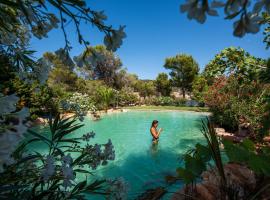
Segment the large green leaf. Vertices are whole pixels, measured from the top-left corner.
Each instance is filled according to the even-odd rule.
[[[179,168],[175,171],[177,171],[179,177],[183,179],[186,184],[192,183],[192,182],[196,180],[196,176],[190,171],[186,169],[182,168]]]

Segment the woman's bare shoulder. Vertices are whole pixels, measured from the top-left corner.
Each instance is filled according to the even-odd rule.
[[[152,131],[156,131],[157,130],[153,127],[150,128],[151,133]]]

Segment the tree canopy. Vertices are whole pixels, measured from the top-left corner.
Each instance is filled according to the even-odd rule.
[[[181,88],[184,99],[185,97],[186,91],[191,91],[192,85],[192,83],[195,77],[198,73],[199,72],[199,68],[197,63],[192,56],[184,54],[179,54],[173,57],[166,58],[164,66],[167,69],[171,70],[170,75],[172,79],[173,86]]]
[[[266,68],[266,60],[254,57],[247,52],[240,48],[230,47],[231,48],[226,48],[216,55],[214,59],[212,60],[207,64],[203,73],[208,80],[212,78],[217,77],[222,75],[229,76],[232,74],[238,75],[237,76],[242,79],[246,78],[250,80],[254,80],[262,69]]]
[[[165,73],[159,73],[155,81],[155,85],[158,93],[159,91],[161,95],[164,96],[169,96],[171,91],[171,86],[169,78],[168,80],[168,75]]]
[[[113,86],[116,75],[121,68],[122,64],[121,60],[111,51],[107,50],[105,46],[100,45],[98,46],[92,47],[88,47],[82,54],[74,58],[74,59],[79,67],[82,67],[88,69],[90,73],[90,77],[95,80],[102,80],[109,86]]]

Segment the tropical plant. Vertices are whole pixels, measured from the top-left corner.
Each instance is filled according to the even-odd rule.
[[[183,97],[184,98],[187,91],[191,91],[194,78],[195,78],[199,71],[199,68],[197,63],[192,56],[184,54],[180,54],[173,57],[166,58],[164,66],[167,69],[171,70],[170,74],[172,81],[173,86],[181,88]]]
[[[270,167],[268,163],[270,162],[270,148],[266,146],[263,146],[260,150],[256,149],[256,145],[253,141],[249,139],[245,139],[242,143],[236,144],[228,140],[223,140],[224,147],[226,154],[228,157],[230,162],[234,162],[241,163],[246,165],[255,172],[259,175],[264,175],[268,177],[270,177]],[[238,152],[237,154],[234,152]]]
[[[243,140],[240,144],[235,144],[225,139],[220,140],[216,134],[213,124],[207,119],[207,125],[204,121],[202,127],[202,132],[206,140],[206,145],[197,143],[194,149],[190,150],[183,156],[184,166],[177,169],[178,175],[186,184],[183,192],[192,199],[197,197],[196,184],[199,183],[203,173],[206,171],[209,173],[213,174],[215,180],[210,179],[204,180],[202,184],[206,185],[209,184],[208,187],[218,187],[215,193],[216,199],[262,199],[268,195],[267,189],[269,189],[270,185],[269,181],[270,171],[269,165],[268,165],[270,157],[270,148],[266,146],[263,146],[258,149],[252,141],[248,139]],[[255,183],[258,185],[251,190],[242,186],[237,185],[239,181],[239,178],[232,178],[228,167],[225,171],[224,165],[225,163],[226,157],[229,163],[238,163],[243,166],[247,166],[251,171],[249,173],[255,172],[257,179]],[[224,155],[220,147],[220,143],[224,144]],[[173,178],[177,180],[177,177]],[[247,182],[249,180],[243,180]]]
[[[106,111],[107,111],[110,105],[114,103],[115,99],[114,96],[115,98],[115,92],[117,92],[113,89],[108,87],[102,87],[98,88],[97,94],[98,94],[97,98],[98,106],[102,106],[100,107],[105,110]]]
[[[216,133],[213,126],[207,118],[206,124],[203,120],[202,123],[202,130],[201,130],[206,140],[207,144],[208,145],[203,145],[198,143],[196,144],[195,149],[190,150],[185,154],[183,158],[184,162],[184,168],[181,167],[177,169],[178,174],[184,181],[187,184],[195,182],[200,176],[202,172],[206,170],[208,165],[212,166],[211,165],[211,161],[214,161],[215,166],[218,170],[218,173],[223,186],[226,186],[226,180],[224,172],[223,165],[221,157],[221,153],[219,147],[220,144],[216,135]]]
[[[61,118],[59,113],[55,119],[50,118],[49,123],[49,134],[41,134],[33,130],[28,130],[30,137],[19,145],[12,155],[14,162],[1,172],[0,189],[0,194],[1,198],[13,199],[17,198],[24,199],[86,199],[85,194],[101,194],[107,196],[115,195],[116,191],[118,195],[125,195],[119,190],[125,189],[123,183],[118,180],[93,180],[93,174],[89,169],[95,170],[98,166],[107,164],[109,160],[114,160],[115,156],[114,148],[110,140],[105,144],[91,144],[90,141],[95,135],[94,131],[85,134],[80,138],[76,138],[72,136],[73,132],[84,125],[76,123],[76,118]],[[32,143],[37,143],[41,145],[45,145],[47,149],[46,153],[38,152],[38,150],[30,151]],[[114,186],[119,191],[111,190]],[[79,181],[85,176],[85,180]]]

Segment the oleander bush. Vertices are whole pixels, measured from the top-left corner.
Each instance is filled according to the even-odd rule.
[[[115,160],[115,155],[114,148],[110,139],[104,144],[93,144],[90,140],[96,136],[92,130],[85,134],[80,138],[71,137],[73,132],[84,125],[77,122],[77,118],[60,118],[60,114],[57,114],[55,119],[50,118],[49,123],[49,133],[45,134],[41,134],[31,129],[28,130],[28,135],[27,139],[23,140],[6,162],[10,165],[1,165],[0,172],[1,177],[0,184],[0,199],[87,199],[85,195],[100,194],[105,196],[110,199],[121,199],[125,198],[126,192],[126,186],[122,179],[110,179],[96,180],[92,172],[100,166],[105,165],[110,161]],[[36,143],[46,146],[46,153],[39,152],[31,147],[31,143]],[[18,143],[14,137],[14,140],[10,140],[11,143]],[[6,148],[5,151],[11,150]]]
[[[237,130],[240,123],[244,123],[249,124],[253,131],[254,132],[258,132],[262,128],[263,124],[263,120],[267,111],[267,95],[269,94],[270,88],[268,84],[264,84],[254,80],[239,84],[239,79],[233,75],[229,77],[220,77],[215,80],[212,86],[209,87],[208,95],[205,95],[205,102],[209,107],[210,110],[213,114],[213,118],[214,122],[219,124],[224,127],[230,130],[235,131]]]

